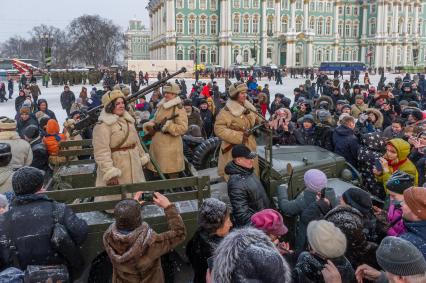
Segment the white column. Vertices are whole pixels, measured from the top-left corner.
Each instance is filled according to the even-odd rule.
[[[380,37],[382,35],[383,29],[383,22],[384,24],[383,15],[383,2],[378,1],[377,10],[377,26],[376,37]]]
[[[267,18],[266,14],[267,4],[266,0],[262,0],[261,2],[262,8],[262,14],[261,18],[262,26],[261,47],[262,54],[261,55],[261,65],[266,65],[267,59]]]
[[[290,0],[291,4],[290,5],[291,15],[290,24],[290,28],[292,32],[295,32],[296,22],[296,0]]]
[[[362,29],[362,36],[363,38],[367,36],[368,18],[368,4],[365,2],[364,2],[362,7],[363,11]]]
[[[386,2],[385,1],[383,8],[383,18],[384,16],[383,23],[383,29],[382,31],[384,36],[387,36],[388,32],[387,31],[388,15],[388,5],[390,5]]]
[[[307,31],[309,27],[309,0],[304,0],[303,13],[304,11],[304,30]]]
[[[407,56],[408,46],[406,42],[404,45],[403,43],[402,50],[402,65],[405,66],[407,65]]]
[[[338,61],[338,55],[339,47],[340,46],[336,45],[334,47],[334,61]]]
[[[278,36],[281,34],[281,0],[275,0],[275,35]]]
[[[393,44],[395,45],[392,45],[392,61],[391,68],[394,69],[397,65],[397,44]]]
[[[408,32],[408,5],[405,5],[404,8],[404,28],[403,30],[406,37],[408,36],[407,32]]]
[[[306,66],[308,67],[312,67],[313,65],[313,44],[312,40],[309,40],[306,45],[307,51],[307,59]]]
[[[397,37],[398,35],[398,7],[400,6],[393,4],[393,14],[392,27],[392,31],[393,37]]]
[[[336,39],[339,38],[338,27],[339,20],[338,7],[336,2],[334,5],[334,35],[334,36]],[[336,58],[335,60],[337,60]]]
[[[415,12],[414,18],[413,29],[413,33],[417,38],[418,34],[418,30],[419,14],[419,8],[421,4],[417,3],[415,3],[414,14]]]
[[[381,66],[381,59],[380,52],[381,48],[378,43],[377,45],[376,43],[375,50],[375,68],[377,68]]]

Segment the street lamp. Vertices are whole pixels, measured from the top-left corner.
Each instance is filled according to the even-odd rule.
[[[198,62],[198,39],[193,36],[192,39],[192,40],[195,44],[195,53],[194,57],[195,65],[195,82],[197,83],[199,79],[199,72],[198,67],[199,69]]]
[[[257,46],[259,41],[257,37],[257,34],[255,34],[255,39],[251,40],[250,39],[250,44],[254,43],[253,44],[253,47],[252,52],[253,56],[252,57],[254,60],[254,65],[256,65],[257,61]]]
[[[40,36],[40,40],[41,40],[43,44],[45,41],[45,45],[43,55],[43,59],[45,67],[48,71],[49,73],[52,60],[52,54],[50,46],[50,39],[54,38],[52,37],[50,33],[44,33]]]
[[[343,58],[345,58],[346,50],[346,8],[347,2],[346,0],[344,1],[343,14]]]

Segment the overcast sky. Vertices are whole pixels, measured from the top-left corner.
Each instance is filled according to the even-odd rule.
[[[147,10],[145,8],[149,0],[52,0],[42,0],[38,1],[28,0],[0,0],[0,43],[15,35],[19,35],[24,37],[28,37],[28,32],[34,26],[42,24],[51,25],[63,29],[69,24],[71,20],[84,14],[98,14],[102,17],[110,19],[124,30],[127,28],[129,20],[135,17],[142,20],[145,26],[149,27],[149,19]]]

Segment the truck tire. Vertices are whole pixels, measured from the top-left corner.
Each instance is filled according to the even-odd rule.
[[[195,168],[199,170],[216,167],[219,153],[219,149],[221,142],[218,137],[213,137],[204,141],[193,150],[193,155],[192,162]]]

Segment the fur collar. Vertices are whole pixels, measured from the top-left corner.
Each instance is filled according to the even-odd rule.
[[[226,103],[226,106],[229,110],[233,116],[237,117],[241,116],[246,109],[246,108],[253,111],[256,111],[256,109],[247,99],[244,103],[244,106],[233,100],[229,99]]]
[[[16,131],[4,131],[0,132],[0,140],[13,140],[20,139],[20,138],[18,134]]]
[[[98,121],[103,122],[109,126],[113,125],[114,124],[119,120],[120,116],[113,114],[111,114],[104,111],[103,109],[98,119]],[[127,121],[131,123],[135,123],[135,121],[133,117],[126,111],[125,111],[122,117]]]
[[[161,105],[164,109],[168,109],[174,106],[181,104],[182,102],[179,96],[178,96],[173,99],[167,102],[166,101],[164,97],[159,103],[158,102],[157,108],[160,108]]]

